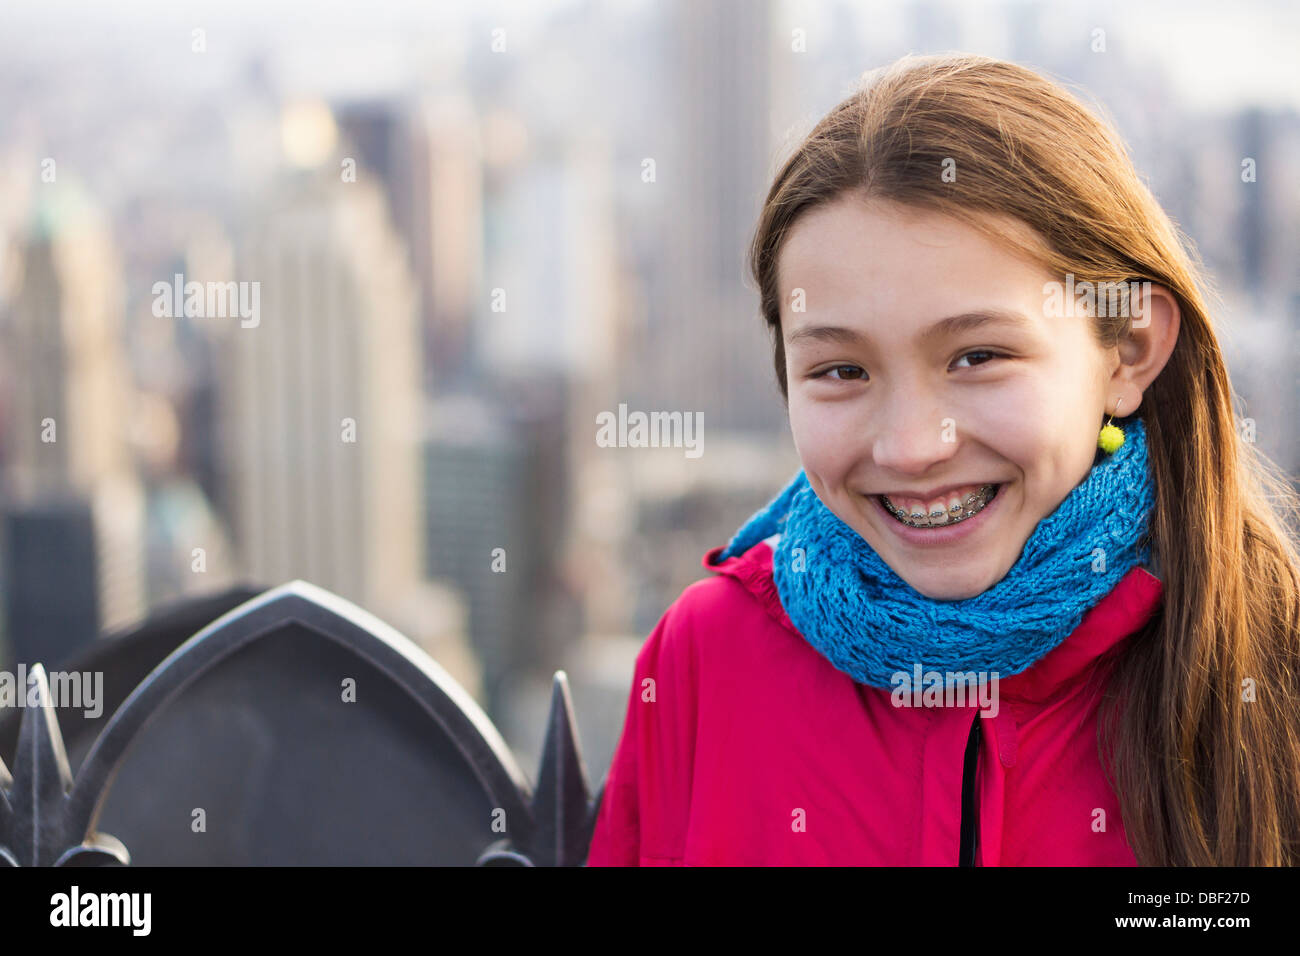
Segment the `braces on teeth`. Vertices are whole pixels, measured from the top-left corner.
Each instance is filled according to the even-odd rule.
[[[997,486],[990,484],[985,484],[978,490],[967,495],[965,499],[947,511],[947,520],[940,522],[936,520],[945,517],[945,512],[937,509],[926,515],[919,507],[910,514],[898,508],[884,495],[878,496],[887,511],[900,522],[911,527],[945,527],[965,520],[980,512],[991,501]]]

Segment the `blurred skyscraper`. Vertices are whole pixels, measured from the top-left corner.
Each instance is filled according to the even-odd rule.
[[[50,627],[95,625],[105,630],[130,624],[145,611],[144,532],[144,493],[134,470],[124,426],[132,413],[132,392],[121,341],[121,280],[109,224],[74,182],[55,181],[37,188],[25,236],[18,236],[16,280],[5,308],[2,344],[8,373],[0,385],[4,392],[3,495],[9,530],[3,562],[15,582],[22,567],[67,568],[67,575],[59,581],[68,604],[66,617],[43,604],[51,593],[25,586],[6,588],[7,620],[27,631],[48,620]],[[94,638],[94,630],[74,637],[64,634],[49,639],[66,649]],[[24,632],[20,639],[39,656],[41,634]],[[80,516],[90,513],[89,526]]]
[[[429,405],[426,425],[427,563],[429,575],[455,582],[467,598],[470,635],[483,665],[484,696],[488,708],[510,734],[511,686],[524,675],[538,671],[548,679],[565,646],[579,636],[577,596],[565,587],[560,562],[571,481],[565,456],[566,395],[563,380],[541,378],[519,383],[501,382],[493,396],[445,396]]]
[[[662,7],[667,33],[662,82],[669,84],[673,139],[648,150],[656,165],[656,183],[646,185],[662,203],[661,233],[667,265],[655,290],[647,334],[648,361],[638,364],[641,407],[702,411],[706,429],[759,431],[769,437],[786,427],[772,367],[772,358],[753,290],[746,284],[745,253],[764,199],[773,144],[768,113],[772,42],[771,3],[730,0],[707,3],[680,0]]]
[[[8,653],[0,653],[0,667],[39,663],[54,669],[95,638],[99,631],[98,567],[95,524],[89,504],[81,498],[47,496],[38,501],[19,506],[7,506],[0,515],[0,556],[4,601],[3,631]]]
[[[482,165],[477,118],[471,104],[456,93],[443,92],[406,100],[351,103],[340,107],[339,124],[345,148],[354,146],[360,163],[383,179],[395,229],[401,237],[416,288],[419,324],[422,334],[424,386],[441,390],[464,386],[470,377],[470,318],[479,300],[482,245]]]
[[[414,288],[406,266],[406,255],[392,229],[382,189],[364,167],[352,183],[329,168],[285,176],[241,244],[239,280],[260,282],[262,313],[257,327],[241,328],[239,317],[208,320],[221,338],[221,443],[234,513],[234,536],[248,577],[270,586],[298,577],[336,592],[388,621],[430,651],[471,693],[479,693],[477,669],[463,642],[459,607],[450,593],[422,579],[418,410],[420,376]]]
[[[617,477],[604,483],[624,490],[624,502],[606,505],[621,533],[616,565],[627,584],[621,589],[626,633],[646,633],[688,584],[702,576],[699,559],[705,547],[726,542],[736,525],[792,475],[787,422],[775,377],[770,340],[746,266],[747,250],[762,206],[783,129],[773,121],[773,104],[789,102],[782,85],[792,78],[790,39],[777,35],[775,5],[724,0],[716,3],[675,2],[652,8],[659,58],[653,66],[664,96],[658,104],[671,121],[650,126],[638,140],[644,151],[633,174],[645,179],[646,160],[653,160],[654,180],[636,183],[655,202],[627,210],[629,231],[654,230],[657,241],[649,248],[643,310],[619,355],[618,395],[634,409],[702,413],[704,452],[698,460],[683,460],[681,449],[597,449]]]

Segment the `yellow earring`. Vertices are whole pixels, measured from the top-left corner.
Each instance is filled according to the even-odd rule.
[[[1098,447],[1107,453],[1112,454],[1121,447],[1125,439],[1125,435],[1121,428],[1110,423],[1115,416],[1111,415],[1107,423],[1101,428],[1098,438]],[[1122,400],[1118,400],[1116,406],[1117,413]]]

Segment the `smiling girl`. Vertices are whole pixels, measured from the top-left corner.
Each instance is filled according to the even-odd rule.
[[[876,73],[818,124],[780,169],[762,211],[750,256],[802,471],[703,566],[716,574],[689,587],[665,614],[639,654],[624,728],[603,793],[588,864],[1276,865],[1300,863],[1300,560],[1289,522],[1300,510],[1285,480],[1236,430],[1226,368],[1185,242],[1136,173],[1117,135],[1062,88],[1021,66],[977,56],[908,57]],[[1120,288],[1120,298],[1069,293]]]

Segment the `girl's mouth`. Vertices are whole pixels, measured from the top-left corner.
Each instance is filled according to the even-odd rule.
[[[953,493],[943,499],[925,503],[915,499],[905,499],[895,503],[883,494],[877,497],[885,511],[903,525],[913,528],[930,528],[947,527],[970,519],[984,509],[996,496],[1002,484],[987,484]]]

